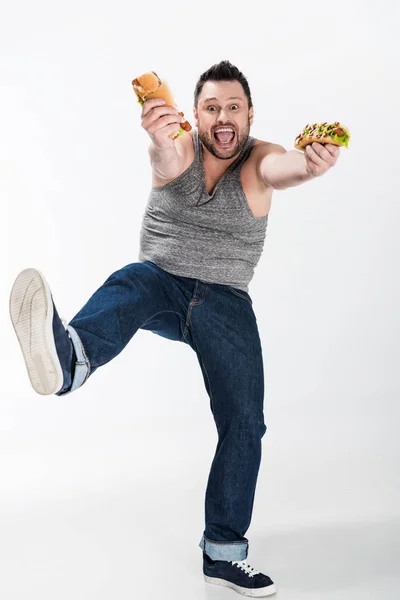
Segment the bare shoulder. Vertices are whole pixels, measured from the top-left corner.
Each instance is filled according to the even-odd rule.
[[[282,153],[286,152],[285,148],[278,144],[261,140],[256,139],[256,140],[253,146],[252,152],[252,156],[257,156],[257,159],[261,160],[265,156],[272,153]]]

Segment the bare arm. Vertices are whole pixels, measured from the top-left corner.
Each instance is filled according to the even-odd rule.
[[[183,148],[184,136],[174,140],[169,137],[169,135],[179,130],[181,123],[186,120],[180,116],[178,110],[174,107],[165,104],[165,99],[153,98],[143,103],[142,110],[142,126],[149,135],[151,139],[151,144],[148,150],[153,171],[160,179],[171,179],[176,177],[180,172],[183,166],[185,158]]]
[[[260,164],[259,170],[262,180],[268,185],[278,190],[282,190],[297,185],[314,178],[313,174],[308,173],[304,153],[296,150],[292,151],[287,151],[281,146],[275,145],[273,151],[264,156]]]
[[[164,179],[172,179],[178,176],[181,171],[182,170],[185,158],[181,145],[177,142],[172,146],[168,148],[160,148],[152,144],[149,148],[149,154],[152,168],[157,177]]]
[[[281,190],[301,184],[323,174],[330,168],[334,166],[339,155],[339,148],[331,144],[323,145],[319,143],[314,143],[307,147],[305,152],[295,150],[287,151],[281,146],[275,144],[272,151],[262,158],[259,167],[259,173],[264,183],[276,189]]]

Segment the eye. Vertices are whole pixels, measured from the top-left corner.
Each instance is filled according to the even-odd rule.
[[[207,112],[208,110],[209,112],[211,108],[215,108],[215,106],[214,105],[209,105],[207,108]],[[232,107],[230,108],[235,107],[236,107],[237,111],[240,107],[238,106],[240,105],[234,104],[230,106]],[[213,111],[211,111],[211,112],[215,112]]]

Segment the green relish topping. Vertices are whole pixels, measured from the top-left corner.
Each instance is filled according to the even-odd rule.
[[[341,143],[347,148],[348,148],[349,136],[345,133],[341,136],[339,136],[332,134],[330,136],[332,139]]]
[[[301,137],[306,136],[312,132],[312,135],[317,135],[326,134],[334,140],[342,144],[348,149],[348,143],[350,139],[350,136],[346,130],[340,125],[324,125],[318,124],[315,128],[310,127],[306,127],[303,132]],[[343,134],[340,136],[333,133],[334,129],[335,130],[339,128],[343,129]],[[323,139],[321,137],[321,142]]]

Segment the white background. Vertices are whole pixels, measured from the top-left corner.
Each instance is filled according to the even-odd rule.
[[[0,106],[1,280],[0,525],[0,596],[6,600],[67,600],[151,598],[232,598],[235,592],[204,584],[199,543],[204,527],[204,492],[218,437],[196,356],[189,347],[140,330],[121,355],[97,371],[85,386],[64,398],[37,395],[31,387],[8,313],[9,291],[20,270],[33,266],[46,274],[60,315],[69,321],[112,272],[138,259],[140,224],[150,190],[149,138],[140,125],[140,111],[130,80],[151,69],[167,79],[182,110],[192,123],[193,90],[199,76],[213,64],[227,58],[248,77],[256,115],[251,135],[292,149],[294,139],[308,122],[339,120],[351,130],[350,149],[342,148],[337,165],[321,178],[288,190],[274,192],[264,253],[250,287],[263,343],[266,385],[263,453],[249,538],[249,562],[275,579],[281,599],[398,599],[400,552],[399,420],[400,415],[399,352],[399,179],[398,6],[394,1],[310,2],[180,3],[5,1],[0,9]]]

